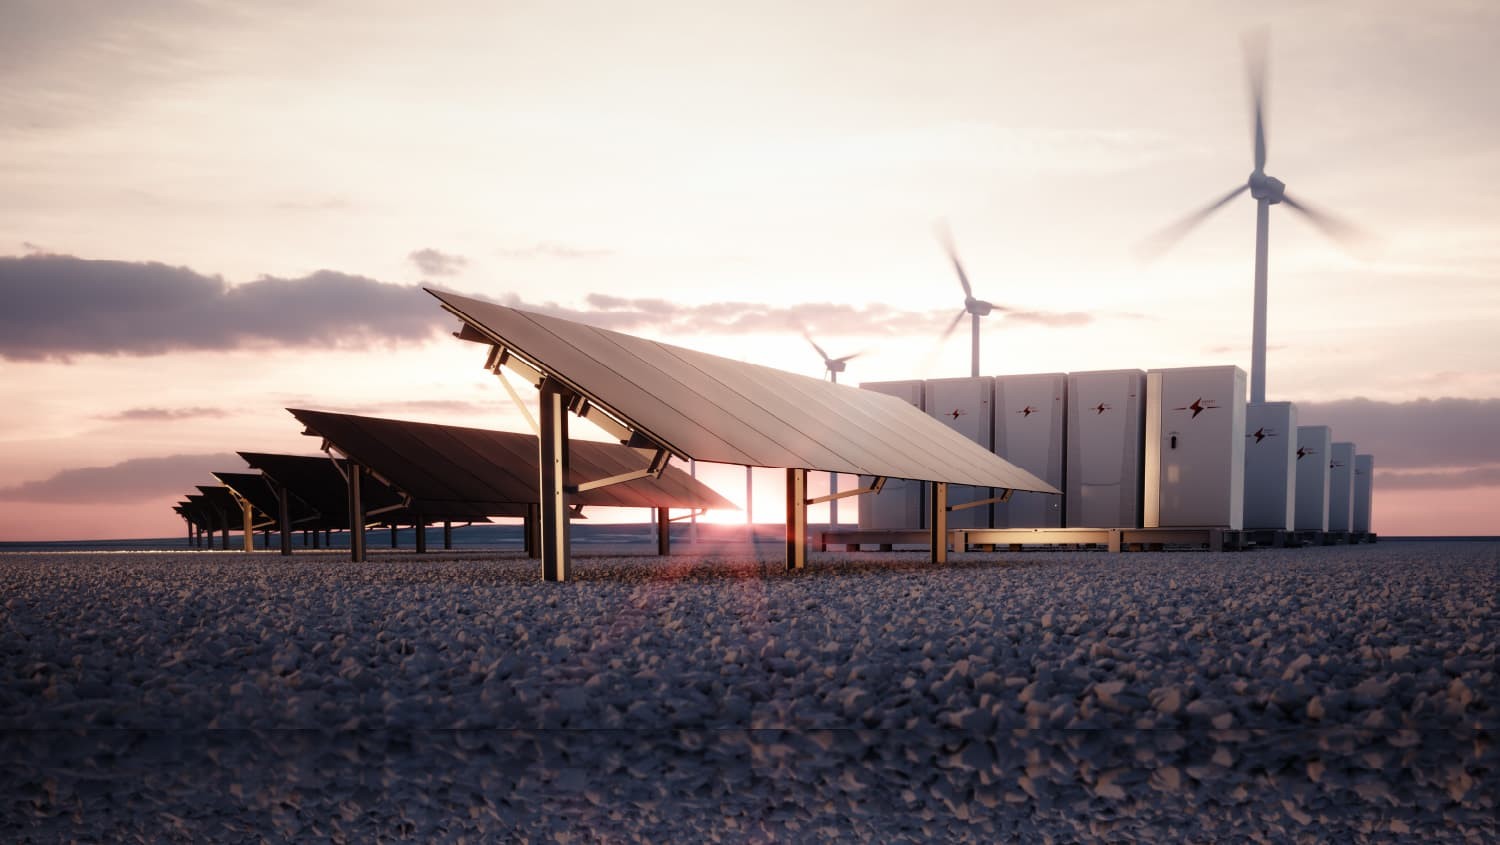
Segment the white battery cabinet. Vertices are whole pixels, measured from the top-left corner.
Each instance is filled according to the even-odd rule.
[[[1372,486],[1374,469],[1374,456],[1367,454],[1356,454],[1354,464],[1354,481],[1352,515],[1352,531],[1360,533],[1371,533]]]
[[[1146,528],[1216,527],[1237,530],[1243,527],[1245,391],[1247,375],[1236,366],[1214,366],[1148,370],[1143,505],[1143,523]]]
[[[1295,529],[1299,531],[1328,531],[1330,479],[1329,468],[1332,444],[1332,432],[1329,426],[1304,426],[1297,427],[1296,476]]]
[[[929,380],[925,382],[925,409],[928,414],[988,450],[994,451],[994,379],[990,377],[960,378]],[[992,505],[986,504],[949,512],[947,519],[948,528],[992,528]],[[995,494],[992,489],[952,484],[947,493],[950,508],[976,501],[992,498]]]
[[[1144,454],[1145,374],[1144,370],[1113,370],[1070,373],[1067,382],[1067,409],[1065,479],[1065,524],[1069,527],[1118,528],[1142,527],[1142,478]]]
[[[1065,490],[1064,473],[1067,391],[1067,375],[1063,373],[996,376],[994,380],[994,452],[1011,463],[1030,472],[1060,490]],[[1030,528],[1061,527],[1063,523],[1063,497],[1044,493],[1015,491],[1008,502],[994,504],[993,526],[997,528]]]
[[[1245,463],[1244,528],[1248,530],[1292,530],[1295,524],[1297,428],[1296,406],[1288,402],[1247,403],[1245,429]]]
[[[1333,442],[1331,449],[1331,458],[1329,463],[1330,485],[1328,523],[1328,532],[1347,532],[1352,530],[1352,514],[1353,508],[1355,444],[1351,442]]]
[[[903,479],[888,479],[879,493],[861,495],[854,500],[858,502],[858,527],[863,530],[907,530],[924,528],[925,483]],[[924,408],[924,382],[920,380],[904,380],[898,381],[861,383],[860,388],[898,397],[917,408]],[[874,480],[868,476],[861,476],[860,485],[867,488]]]

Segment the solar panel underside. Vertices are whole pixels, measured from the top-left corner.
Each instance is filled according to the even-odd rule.
[[[427,507],[474,507],[492,515],[514,515],[515,505],[538,502],[538,441],[534,435],[294,409],[288,409],[307,428]],[[659,478],[641,478],[575,494],[571,502],[587,506],[734,509],[735,505],[679,469],[669,466]],[[570,485],[643,470],[650,464],[651,452],[609,443],[575,440],[570,442]]]
[[[222,472],[212,472],[214,476],[225,485],[239,495],[249,501],[256,511],[263,515],[274,517],[278,511],[278,503],[273,490],[267,484],[263,475],[256,473]]]
[[[1056,493],[1056,489],[970,441],[897,398],[448,293],[428,290],[477,333],[514,351],[589,400],[678,455],[703,461],[775,468],[795,468]]]
[[[318,527],[348,529],[348,486],[346,480],[328,457],[241,452],[241,456],[251,467],[261,471],[274,483],[282,484],[295,496],[321,515]],[[375,479],[364,478],[361,488],[362,505],[367,512],[379,511],[380,521],[398,523],[414,521],[415,517],[401,506],[404,502],[399,495]],[[429,513],[424,511],[424,518],[430,520],[480,518],[475,514]]]

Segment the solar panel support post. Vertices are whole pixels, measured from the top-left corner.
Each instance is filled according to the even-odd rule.
[[[929,500],[928,519],[931,548],[931,558],[933,563],[947,563],[947,545],[948,483],[932,482]]]
[[[539,531],[540,519],[540,506],[536,504],[528,504],[526,514],[523,518],[522,530],[523,534],[523,549],[526,556],[530,559],[540,559],[540,535]]]
[[[229,547],[229,524],[228,515],[222,510],[215,510],[219,518],[221,537],[221,548],[226,551]]]
[[[786,471],[786,545],[787,557],[786,566],[787,570],[802,569],[806,566],[807,550],[807,469],[789,467]]]
[[[656,509],[657,533],[657,555],[662,556],[670,556],[670,509],[666,507],[660,507]]]
[[[398,524],[393,521],[390,525],[390,547],[394,549],[398,548]]]
[[[445,550],[452,550],[452,526],[451,521],[444,520],[443,525],[443,546]]]
[[[347,464],[350,544],[351,561],[356,563],[365,562],[366,558],[365,515],[363,502],[361,481],[364,469],[361,465],[351,460]]]
[[[292,552],[292,530],[290,518],[289,495],[285,486],[278,484],[275,488],[278,504],[277,520],[280,544],[280,552],[282,556],[290,556]],[[306,545],[306,533],[304,529],[303,536],[303,544]]]
[[[415,551],[419,554],[426,554],[426,524],[419,513],[414,524],[415,538]]]
[[[571,394],[554,379],[543,377],[539,393],[539,491],[540,555],[544,580],[560,582],[569,580],[570,558],[569,513],[566,488],[570,462],[568,428],[568,413]]]

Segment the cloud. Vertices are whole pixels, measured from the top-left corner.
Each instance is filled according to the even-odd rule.
[[[919,310],[900,309],[879,303],[857,306],[844,303],[812,302],[778,306],[742,301],[687,304],[652,298],[631,298],[592,293],[585,298],[586,309],[575,309],[552,303],[529,303],[514,294],[500,300],[503,304],[621,331],[653,330],[671,334],[779,334],[805,329],[819,337],[860,336],[916,336],[940,334],[952,322],[957,309]],[[1096,316],[1081,312],[1050,312],[995,306],[999,320],[1056,328],[1070,328],[1090,324]]]
[[[1380,470],[1377,455],[1376,484],[1377,489],[1462,489],[1478,487],[1500,487],[1500,464],[1452,471],[1420,471],[1386,472]]]
[[[1430,470],[1441,468],[1471,469],[1500,464],[1500,398],[1480,399],[1446,398],[1393,402],[1357,398],[1323,402],[1297,402],[1297,417],[1300,425],[1331,425],[1335,441],[1354,441],[1358,452],[1374,455],[1377,470],[1399,468]]]
[[[546,258],[572,260],[604,258],[614,254],[612,250],[605,249],[577,247],[559,243],[544,241],[522,247],[514,247],[502,248],[496,251],[499,256],[512,259],[535,259]]]
[[[425,248],[410,253],[408,257],[422,272],[429,275],[442,276],[454,275],[465,267],[469,263],[466,257],[446,254],[432,248]]]
[[[205,407],[167,408],[141,407],[128,409],[114,414],[100,416],[102,420],[131,422],[136,421],[173,421],[198,418],[221,418],[228,415],[224,409]]]
[[[0,256],[0,296],[7,306],[0,310],[0,358],[25,361],[66,360],[78,355],[154,355],[183,350],[226,350],[250,346],[348,348],[379,342],[422,341],[438,333],[445,322],[419,287],[400,285],[324,270],[294,280],[269,277],[231,287],[220,278],[158,263],[88,260],[62,255]]]
[[[245,463],[237,455],[225,454],[187,454],[133,459],[108,466],[67,469],[47,478],[0,489],[0,501],[20,501],[36,503],[75,504],[104,503],[116,504],[134,499],[151,498],[196,492],[195,485],[216,483],[211,472],[241,469]]]

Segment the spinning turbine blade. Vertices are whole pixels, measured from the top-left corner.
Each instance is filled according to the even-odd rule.
[[[1288,195],[1283,195],[1282,203],[1297,211],[1303,215],[1326,235],[1347,248],[1357,247],[1367,236],[1358,228],[1332,215],[1312,208]]]
[[[939,223],[937,227],[938,238],[954,265],[961,285],[967,298],[972,298],[972,288],[959,259],[949,230],[946,223]]]
[[[1244,43],[1247,65],[1249,71],[1253,114],[1254,138],[1254,168],[1256,172],[1263,172],[1267,156],[1267,149],[1264,117],[1265,83],[1267,60],[1267,36],[1263,30],[1245,36]]]
[[[863,351],[860,351],[838,358],[832,360],[836,363],[845,363],[863,354]]]
[[[828,356],[824,350],[812,339],[810,335],[805,332],[803,334],[804,338],[808,341],[819,355],[822,358],[826,361],[828,360]]]
[[[1157,257],[1169,249],[1189,232],[1218,209],[1249,189],[1249,183],[1241,185],[1210,205],[1189,215],[1152,236],[1137,250],[1140,257],[1148,259]]]
[[[948,326],[941,336],[939,343],[945,342],[958,326],[960,322],[968,313],[967,309],[959,311],[953,320]]]

